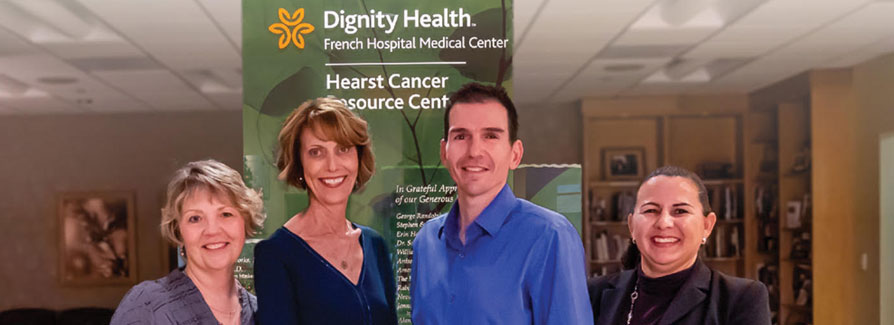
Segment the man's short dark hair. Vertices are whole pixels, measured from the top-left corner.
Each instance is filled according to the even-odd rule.
[[[516,109],[504,88],[497,86],[490,86],[475,82],[471,82],[464,85],[458,90],[450,95],[450,102],[445,111],[444,116],[444,132],[443,139],[447,140],[447,135],[450,126],[449,119],[450,112],[455,104],[462,103],[483,103],[489,101],[495,101],[501,104],[507,111],[509,134],[510,143],[514,143],[518,138],[517,134],[518,126],[518,118]]]

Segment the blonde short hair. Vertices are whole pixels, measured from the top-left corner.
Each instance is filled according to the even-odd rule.
[[[263,225],[266,215],[263,210],[263,201],[260,193],[246,186],[238,172],[217,160],[208,160],[190,162],[184,167],[176,171],[167,188],[166,200],[162,210],[162,215],[160,229],[163,238],[176,245],[183,245],[183,239],[180,233],[179,226],[184,200],[197,190],[206,189],[217,195],[223,195],[229,199],[245,220],[245,234],[247,238],[253,236]]]
[[[306,127],[322,133],[323,139],[334,141],[343,146],[356,146],[359,162],[357,179],[354,186],[354,191],[361,189],[372,176],[375,169],[374,157],[367,122],[347,109],[344,103],[336,98],[329,97],[310,100],[303,103],[287,117],[279,134],[279,148],[276,160],[276,165],[280,171],[278,178],[297,188],[307,190],[307,184],[302,178],[304,173],[300,155],[301,151],[300,136]]]

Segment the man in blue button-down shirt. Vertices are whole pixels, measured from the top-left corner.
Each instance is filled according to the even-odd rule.
[[[472,83],[464,86],[451,96],[451,103],[445,111],[445,135],[441,142],[441,160],[457,184],[457,200],[448,213],[431,220],[422,227],[413,243],[414,254],[411,279],[412,317],[414,324],[593,324],[592,312],[587,294],[583,247],[578,233],[568,220],[561,215],[514,196],[506,183],[509,170],[518,167],[523,154],[523,144],[517,137],[517,115],[514,106],[503,89]]]

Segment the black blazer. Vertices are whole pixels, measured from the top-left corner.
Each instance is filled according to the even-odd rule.
[[[768,292],[764,284],[753,280],[729,276],[711,269],[698,259],[692,275],[685,282],[660,321],[660,325],[681,324],[701,324],[733,325],[737,324],[758,325],[769,325],[771,321]],[[613,325],[626,318],[629,311],[630,298],[637,276],[636,270],[628,270],[621,272],[591,279],[587,282],[595,323],[601,325]]]

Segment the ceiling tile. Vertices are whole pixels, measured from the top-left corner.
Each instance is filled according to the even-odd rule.
[[[101,71],[94,73],[100,78],[116,86],[133,96],[159,110],[205,110],[214,109],[214,105],[190,87],[182,80],[167,70],[145,70],[143,71]]]
[[[517,43],[523,36],[526,30],[531,24],[537,15],[540,8],[547,0],[532,0],[528,1],[513,1],[513,22],[515,43]]]
[[[713,37],[697,46],[683,55],[687,58],[719,58],[742,57],[755,57],[760,56],[810,31],[810,29],[805,27],[775,28],[761,27],[732,26],[722,31]]]
[[[670,28],[672,29],[655,28],[629,29],[618,39],[613,43],[613,46],[641,46],[670,45],[687,44],[691,46],[700,42],[709,36],[717,30],[716,28],[701,28],[697,27],[689,28],[683,27],[681,28]]]
[[[224,29],[225,35],[236,48],[241,49],[242,35],[242,1],[238,0],[197,0],[200,6],[210,14],[210,16],[223,31]]]
[[[644,45],[626,46],[614,45],[605,49],[599,53],[599,58],[608,59],[639,59],[662,58],[671,58],[677,56],[690,47],[688,44],[678,44],[674,45]]]
[[[656,95],[670,95],[683,93],[689,89],[698,87],[698,84],[663,83],[659,84],[639,84],[631,88],[621,91],[618,95],[625,96],[633,96]]]
[[[93,76],[57,58],[47,54],[34,54],[32,55],[24,55],[0,57],[0,65],[4,70],[5,74],[32,87],[46,92],[73,105],[86,104],[85,109],[90,109],[86,102],[117,101],[126,99],[126,96],[110,86],[99,81]],[[71,79],[71,83],[53,83],[43,82],[44,78]]]
[[[127,1],[79,0],[85,6],[120,33],[168,67],[175,70],[207,68],[234,67],[242,66],[240,54],[216,26],[196,2],[176,0],[141,0]]]
[[[43,44],[43,47],[57,56],[64,59],[101,58],[128,57],[139,56],[143,56],[143,52],[123,40],[116,41],[70,41],[56,42]]]
[[[875,58],[887,54],[894,52],[894,37],[889,37],[863,47],[855,51],[834,58],[822,64],[821,67],[826,68],[837,68],[850,67],[855,65]]]
[[[231,92],[229,93],[214,93],[206,94],[207,97],[212,101],[219,107],[224,110],[236,111],[237,110],[242,110],[243,106],[243,100],[241,92]]]
[[[762,27],[767,28],[808,26],[806,27],[817,27],[837,18],[845,15],[849,12],[861,7],[872,0],[771,0],[753,11],[738,21],[735,25],[746,27]]]
[[[39,52],[39,51],[25,41],[19,36],[4,28],[0,28],[0,57],[11,55],[20,55]]]
[[[21,113],[28,114],[53,114],[66,113],[73,114],[86,112],[86,110],[77,106],[68,103],[45,94],[40,96],[24,96],[12,98],[0,98],[0,104],[10,107]]]

